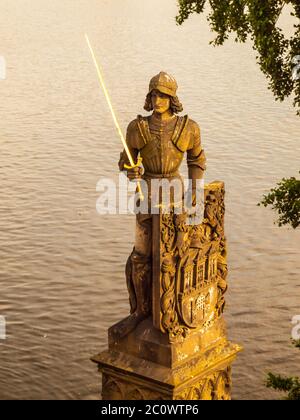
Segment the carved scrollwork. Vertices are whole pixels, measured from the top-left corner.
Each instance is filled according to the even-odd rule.
[[[168,333],[171,342],[175,341],[179,338],[185,337],[187,333],[188,329],[186,327],[180,326],[177,313],[176,306],[175,282],[176,268],[176,264],[174,264],[174,260],[171,256],[167,254],[164,259],[162,265],[161,272],[162,270],[162,288],[163,292],[161,300],[162,319],[162,323],[163,331]]]
[[[201,379],[177,393],[175,391],[173,399],[178,400],[230,400],[231,384],[231,369],[229,365],[226,369],[212,373],[208,376]],[[102,393],[103,399],[110,400],[153,400],[172,399],[171,394],[159,392],[141,384],[138,385],[131,382],[113,377],[108,374],[103,374],[102,387]]]
[[[186,214],[162,214],[161,219],[162,230],[161,235],[161,329],[169,334],[170,341],[182,340],[188,333],[191,328],[205,329],[211,326],[215,319],[222,314],[225,304],[224,295],[227,289],[227,279],[226,242],[224,232],[224,187],[222,183],[213,183],[205,190],[205,200],[204,221],[199,225],[186,225]]]
[[[178,319],[176,311],[175,290],[175,278],[176,270],[174,266],[172,256],[168,255],[164,258],[161,269],[162,275],[161,277],[162,281],[161,285],[163,292],[161,300],[162,318],[162,325],[166,332],[178,324]]]
[[[125,399],[124,396],[122,384],[119,380],[113,378],[106,374],[103,374],[102,379],[102,398],[105,400],[120,400]]]
[[[175,397],[176,400],[230,400],[231,384],[231,369],[232,368],[228,367],[224,370],[215,372],[207,377],[203,378],[184,390],[177,394]]]
[[[141,384],[135,384],[129,381],[124,380],[114,377],[113,377],[108,374],[103,374],[102,385],[102,398],[105,400],[155,400],[170,399],[170,395],[161,393]]]
[[[219,400],[230,400],[231,398],[231,374],[230,369],[229,367],[226,371],[220,372],[215,385],[214,394],[214,399]]]

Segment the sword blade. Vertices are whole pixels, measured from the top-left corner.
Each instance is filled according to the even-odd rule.
[[[90,42],[87,34],[85,34],[86,41],[88,45],[97,73],[100,85],[102,88],[106,98],[109,107],[116,127],[120,137],[125,150],[131,166],[134,167],[135,163],[132,157],[121,129],[115,114],[109,95],[105,85],[104,79],[102,75],[101,68],[97,61],[95,54]],[[138,182],[137,185],[137,189],[140,195],[140,198],[143,202],[144,198],[141,188],[140,182]]]
[[[109,94],[106,88],[100,65],[98,63],[94,52],[90,42],[87,34],[85,34],[85,37],[95,66],[97,73],[100,85],[102,88],[110,110],[117,130],[127,155],[131,166],[134,166],[135,164],[132,157],[121,129],[115,114],[110,98]]]

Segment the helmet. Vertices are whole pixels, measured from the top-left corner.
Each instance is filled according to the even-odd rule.
[[[175,97],[178,86],[176,80],[170,75],[165,72],[161,71],[160,73],[152,78],[149,85],[149,93],[150,93],[155,89],[161,92],[170,96]]]

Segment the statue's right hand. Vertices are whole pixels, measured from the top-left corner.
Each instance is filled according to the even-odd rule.
[[[138,180],[142,178],[141,177],[143,173],[143,168],[141,167],[134,167],[130,169],[127,169],[127,176],[130,181]]]

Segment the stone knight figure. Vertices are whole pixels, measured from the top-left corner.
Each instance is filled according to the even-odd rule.
[[[163,71],[151,79],[144,109],[149,112],[153,111],[151,115],[146,117],[139,116],[130,123],[127,130],[126,142],[132,157],[135,162],[141,157],[143,165],[143,170],[139,165],[127,170],[127,175],[130,180],[137,180],[142,179],[149,184],[152,179],[166,179],[170,180],[181,179],[179,168],[186,152],[187,156],[188,176],[192,183],[193,193],[195,192],[195,182],[203,177],[205,169],[205,155],[201,143],[199,125],[187,116],[177,116],[184,109],[177,96],[177,81],[171,76]],[[126,265],[126,271],[127,285],[130,297],[131,315],[117,325],[114,332],[117,336],[121,337],[129,333],[142,320],[151,315],[152,239],[152,214],[138,214],[136,216],[136,237],[134,247]],[[121,172],[130,165],[125,149],[120,155],[119,168]],[[177,234],[177,245],[179,249],[182,244],[184,232]],[[184,215],[177,215],[178,228],[183,221]]]
[[[177,83],[173,77],[163,71],[151,79],[144,109],[152,114],[146,117],[139,116],[129,124],[127,131],[126,146],[120,156],[119,165],[120,172],[127,170],[128,179],[137,181],[136,208],[136,232],[134,248],[126,263],[126,277],[130,303],[130,315],[108,329],[108,349],[93,357],[102,375],[102,398],[110,400],[226,400],[231,398],[231,366],[242,347],[227,340],[226,324],[223,314],[227,284],[227,245],[224,226],[225,220],[225,184],[221,181],[214,181],[204,186],[201,182],[205,168],[205,157],[201,143],[199,126],[187,116],[178,116],[183,108],[177,96]],[[183,185],[183,179],[178,171],[186,152],[189,182],[188,193],[181,189],[175,200],[175,183]],[[190,220],[193,210],[199,203],[203,199],[202,219]],[[168,199],[164,200],[164,184],[169,186]],[[188,203],[182,206],[183,195],[191,197]],[[199,197],[198,190],[199,185],[204,194]],[[149,207],[145,212],[142,203]]]

